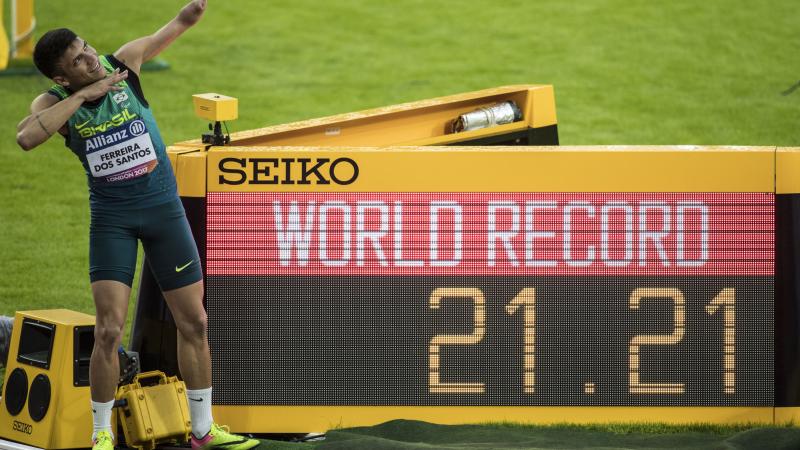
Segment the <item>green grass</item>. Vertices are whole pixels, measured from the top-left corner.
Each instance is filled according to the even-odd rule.
[[[167,143],[198,137],[207,125],[193,116],[190,94],[216,91],[240,98],[240,118],[232,127],[239,130],[508,84],[547,83],[555,85],[561,144],[683,144],[798,145],[797,115],[800,92],[780,94],[800,80],[800,41],[797,34],[798,4],[790,0],[755,2],[719,0],[695,1],[602,0],[581,2],[511,0],[505,2],[400,0],[395,2],[344,0],[329,2],[301,0],[211,2],[204,20],[161,55],[172,65],[169,71],[144,73],[143,84]],[[0,187],[4,194],[0,199],[0,314],[11,314],[16,310],[62,307],[88,312],[93,310],[87,273],[88,209],[84,175],[76,159],[57,138],[27,154],[14,144],[15,125],[26,114],[30,100],[50,85],[42,76],[0,77]],[[111,52],[127,41],[153,31],[173,17],[184,1],[104,2],[79,0],[37,3],[39,31],[69,25],[101,51]]]
[[[623,422],[601,423],[559,423],[544,425],[534,425],[511,422],[489,422],[480,425],[501,429],[505,428],[513,429],[569,430],[574,429],[603,432],[617,435],[640,434],[666,434],[689,433],[701,433],[727,436],[750,429],[764,426],[763,424],[751,423],[718,424],[710,423],[671,424],[658,422],[627,423]],[[792,428],[796,426],[793,422],[769,427],[767,428]]]
[[[339,429],[328,431],[326,440],[314,445],[321,450],[334,449],[358,450],[363,449],[475,449],[479,448],[508,449],[578,448],[593,449],[691,449],[695,450],[718,449],[762,450],[771,449],[796,449],[800,443],[800,430],[786,426],[782,427],[762,427],[746,424],[730,426],[699,424],[679,426],[654,423],[648,424],[605,424],[585,425],[571,424],[537,425],[507,424],[455,425],[437,425],[423,422],[404,420],[395,420],[374,426]]]

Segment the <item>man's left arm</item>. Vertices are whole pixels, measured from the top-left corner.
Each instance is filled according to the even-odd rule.
[[[176,17],[152,35],[146,36],[127,43],[114,53],[115,57],[121,61],[130,69],[138,74],[143,63],[155,57],[184,32],[200,20],[206,8],[207,0],[193,0],[183,7]]]

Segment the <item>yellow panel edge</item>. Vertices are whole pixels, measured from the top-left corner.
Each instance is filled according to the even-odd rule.
[[[177,177],[177,159],[178,155],[185,153],[203,151],[205,146],[199,145],[189,145],[175,144],[167,147],[166,152],[174,173],[175,173]],[[178,183],[180,183],[180,179],[178,179]]]
[[[17,311],[14,316],[17,318],[24,316],[47,322],[65,325],[95,325],[95,316],[76,311],[65,309],[49,309],[47,310],[39,310]]]
[[[734,147],[641,146],[633,147],[389,147],[381,148],[343,147],[334,149],[322,147],[228,147],[212,149],[209,153],[208,188],[213,192],[509,192],[774,192],[774,147]],[[297,164],[297,157],[326,162],[321,170],[333,170],[348,183],[317,184],[312,178],[309,184],[283,184],[281,177],[290,172],[295,179],[300,174],[300,168],[285,168],[281,164]],[[260,158],[258,168],[252,158]]]
[[[795,426],[800,425],[800,407],[776,407],[774,421],[775,425],[782,425],[791,424]]]
[[[538,406],[513,407],[501,406],[333,406],[238,406],[216,405],[214,409],[214,417],[222,423],[235,423],[239,431],[267,433],[323,432],[335,428],[362,426],[371,426],[395,419],[417,420],[440,424],[456,424],[498,422],[511,422],[529,424],[581,423],[640,423],[655,422],[673,424],[703,423],[730,424],[752,423],[773,424],[773,407],[584,407]]]
[[[800,193],[800,147],[778,147],[776,150],[776,194],[783,194]]]
[[[176,155],[176,161],[174,164],[176,178],[178,182],[178,193],[180,197],[206,197],[206,184],[207,176],[206,171],[207,153],[203,151],[193,151]]]
[[[531,127],[538,128],[557,124],[556,109],[554,90],[553,86],[548,85],[531,88],[528,109],[528,120]]]

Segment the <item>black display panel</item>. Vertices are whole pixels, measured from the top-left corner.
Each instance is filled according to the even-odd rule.
[[[316,277],[209,277],[208,291],[218,293],[209,311],[216,369],[214,373],[215,401],[221,404],[420,405],[676,405],[760,406],[772,404],[772,306],[761,297],[773,294],[771,277],[717,277],[660,279],[656,277],[553,277],[492,279],[483,277],[339,277],[332,279]],[[726,333],[735,335],[735,340],[726,342]]]
[[[771,406],[774,401],[774,195],[731,193],[214,193],[208,195],[207,296],[216,404],[254,405],[679,406]]]

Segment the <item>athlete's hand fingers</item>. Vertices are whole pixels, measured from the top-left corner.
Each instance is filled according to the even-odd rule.
[[[128,71],[126,70],[121,72],[119,68],[115,68],[111,73],[107,75],[107,78],[114,78],[122,76],[123,77],[127,77],[127,75]]]
[[[110,75],[110,76],[107,80],[109,85],[114,85],[124,80],[128,77],[128,71],[126,70],[120,73],[118,68],[117,70],[116,68],[115,72]]]

